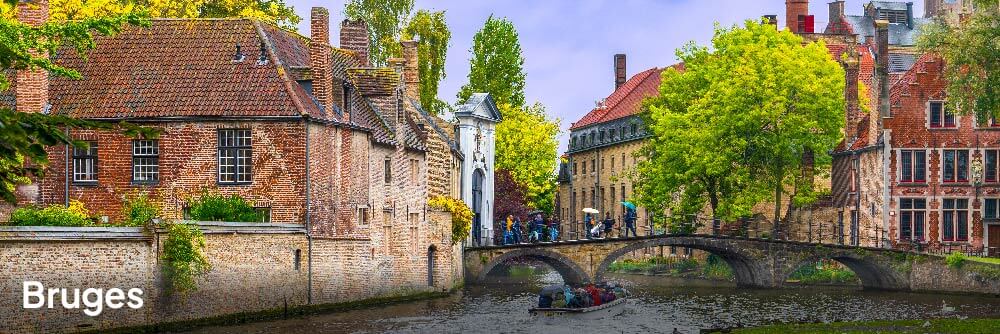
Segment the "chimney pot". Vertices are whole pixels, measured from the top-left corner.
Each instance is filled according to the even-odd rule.
[[[775,27],[777,27],[777,15],[765,15],[764,18],[763,23],[771,25]]]
[[[48,71],[40,69],[17,70],[15,77],[15,107],[17,111],[35,113],[48,111],[49,87]],[[35,27],[43,25],[48,20],[48,0],[25,1],[21,0],[16,5],[17,21]],[[34,56],[45,56],[37,50],[30,50]]]
[[[347,50],[354,52],[361,68],[369,66],[369,33],[367,23],[363,20],[345,20],[341,22],[340,44],[341,48]]]
[[[329,44],[329,13],[327,9],[322,7],[314,7],[311,9],[310,28],[309,57],[312,80],[312,91],[315,98],[324,112],[331,113],[335,105],[339,104],[339,95],[334,93],[331,59],[331,48]],[[349,111],[344,110],[344,120],[350,123],[350,115]]]
[[[803,21],[805,16],[809,14],[808,8],[809,0],[786,0],[786,27],[794,33],[798,33],[802,32]]]
[[[615,54],[614,59],[615,87],[616,90],[626,83],[626,79],[627,81],[626,74],[627,76],[626,67],[626,54]]]

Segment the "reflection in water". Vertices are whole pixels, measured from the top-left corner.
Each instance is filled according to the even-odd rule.
[[[987,297],[864,291],[846,288],[742,289],[730,283],[651,276],[619,275],[611,277],[627,286],[634,295],[629,309],[619,316],[608,319],[545,324],[530,317],[527,310],[537,302],[536,293],[541,286],[563,282],[558,274],[552,271],[536,268],[535,274],[505,279],[502,283],[485,286],[470,286],[450,297],[377,308],[242,325],[199,329],[197,333],[457,333],[619,333],[670,332],[674,327],[685,333],[696,333],[701,329],[760,325],[778,322],[818,322],[941,317],[942,301],[957,309],[951,316],[1000,317],[1000,299]]]

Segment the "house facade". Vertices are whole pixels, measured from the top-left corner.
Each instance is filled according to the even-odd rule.
[[[647,135],[640,113],[643,99],[658,94],[663,68],[647,69],[628,78],[626,70],[626,54],[616,54],[614,58],[615,90],[607,97],[599,101],[593,109],[571,125],[569,145],[559,169],[556,211],[561,221],[580,224],[583,219],[582,209],[590,207],[599,210],[602,219],[608,214],[621,223],[624,212],[623,201],[631,200],[634,193],[633,181],[639,157],[635,154],[644,146]],[[644,208],[637,208],[639,226],[646,222],[647,213]]]

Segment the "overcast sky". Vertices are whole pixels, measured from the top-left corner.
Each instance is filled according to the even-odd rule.
[[[593,108],[595,101],[612,93],[614,83],[612,61],[614,53],[627,53],[627,70],[629,76],[652,67],[663,67],[676,63],[674,50],[691,40],[703,45],[709,43],[715,22],[728,26],[768,14],[779,14],[779,26],[785,26],[785,0],[416,0],[415,9],[445,10],[447,22],[452,32],[452,39],[446,62],[446,77],[440,86],[439,97],[453,104],[458,89],[466,82],[472,38],[491,14],[511,20],[518,31],[525,59],[527,101],[545,104],[550,115],[561,120],[563,132],[560,136],[560,154],[565,151],[568,126]],[[300,34],[309,36],[309,10],[315,6],[327,7],[331,13],[331,39],[333,45],[339,45],[339,23],[343,18],[344,1],[287,0],[303,19],[299,26]],[[817,29],[821,30],[828,20],[828,1],[811,1],[810,13],[816,16]],[[846,0],[846,13],[859,15],[866,0]],[[923,16],[923,1],[913,1],[915,16]]]

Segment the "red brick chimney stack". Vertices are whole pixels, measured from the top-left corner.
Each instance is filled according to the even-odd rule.
[[[331,48],[329,44],[329,13],[327,9],[322,7],[314,7],[311,9],[310,32],[311,41],[309,45],[309,53],[312,81],[312,91],[314,96],[321,106],[327,112],[331,112],[334,105],[334,94],[332,74],[332,69],[330,59]]]
[[[49,99],[49,83],[47,71],[39,69],[34,70],[21,70],[16,73],[15,84],[15,98],[16,110],[20,112],[44,112]],[[17,20],[22,23],[36,27],[43,25],[48,19],[48,0],[20,0],[17,5]],[[36,52],[37,55],[41,54]]]
[[[340,48],[354,52],[362,67],[369,67],[369,35],[367,23],[362,20],[344,20],[341,25],[340,40]]]
[[[401,41],[400,43],[402,47],[404,64],[403,74],[406,90],[406,96],[415,100],[419,100],[420,94],[420,84],[418,58],[418,42],[410,40],[406,41]]]
[[[860,111],[858,99],[859,90],[858,83],[860,69],[858,61],[851,59],[844,64],[845,74],[845,88],[846,116],[845,137],[849,142],[858,132],[857,124],[860,118]]]
[[[803,18],[808,15],[808,10],[809,0],[786,0],[786,25],[789,30],[794,33],[800,33],[800,24],[802,24],[799,17]]]
[[[879,96],[879,112],[882,117],[889,117],[889,86],[888,77],[889,71],[888,67],[889,59],[889,37],[888,30],[889,22],[885,20],[875,20],[876,32],[875,41],[877,53],[877,70],[880,93]]]
[[[615,54],[614,57],[615,84],[615,90],[622,86],[627,80],[626,63],[626,54]]]

